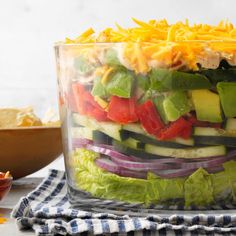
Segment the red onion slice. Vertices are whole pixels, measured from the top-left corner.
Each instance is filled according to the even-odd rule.
[[[188,176],[192,174],[196,169],[179,169],[175,170],[171,169],[173,170],[156,171],[150,171],[162,178],[175,178]]]
[[[142,171],[128,170],[119,166],[117,164],[106,158],[99,158],[94,162],[101,168],[112,173],[119,175],[119,176],[137,178],[146,179],[148,171]],[[195,169],[179,169],[157,170],[153,170],[149,171],[151,172],[162,178],[172,178],[185,177],[190,175],[197,170],[197,168]],[[223,169],[222,165],[217,167],[213,167],[205,168],[205,170],[209,173],[213,173],[218,172],[223,170]]]
[[[133,171],[125,169],[120,169],[120,172],[118,174],[119,176],[128,177],[143,179],[147,179],[147,172],[135,171]]]
[[[120,176],[127,177],[137,178],[146,179],[147,175],[147,172],[133,171],[122,168],[117,165],[110,160],[106,158],[99,158],[95,160],[95,163],[101,168],[112,173],[116,174]]]
[[[82,146],[86,146],[88,144],[92,144],[93,143],[92,140],[81,138],[74,138],[72,141],[72,146],[73,148],[77,148]]]
[[[112,160],[114,162],[121,167],[126,168],[132,170],[137,170],[144,171],[155,170],[172,169],[176,169],[180,167],[179,165],[172,165],[163,163],[153,162],[152,163],[148,162],[137,162],[122,160],[116,157],[112,156],[111,157],[110,157]]]
[[[169,178],[167,179],[174,178],[186,177],[188,176],[195,172],[198,168],[191,169],[187,169],[184,168],[176,170],[171,169],[173,170],[154,171],[150,171],[157,175],[161,177],[162,178]],[[208,173],[214,173],[219,172],[224,170],[223,166],[221,164],[220,166],[204,168]]]
[[[183,163],[181,164],[181,168],[185,169],[189,169],[200,168],[200,167],[205,168],[213,167],[223,165],[221,164],[227,161],[227,157],[225,157],[223,158],[213,159],[208,161],[196,162]]]
[[[131,174],[135,174],[132,172],[143,172],[141,176],[144,176],[144,173],[148,171],[152,171],[159,175],[160,177],[167,178],[181,177],[186,176],[192,173],[196,170],[201,167],[212,173],[223,170],[222,164],[225,162],[236,158],[236,150],[231,151],[225,156],[209,157],[202,159],[192,159],[170,158],[165,158],[153,160],[143,159],[138,157],[132,156],[128,156],[117,151],[115,151],[111,145],[92,145],[92,140],[82,139],[73,139],[73,145],[77,147],[84,147],[95,152],[109,156],[111,160],[107,159],[117,168],[118,168],[119,172],[123,171],[123,176],[130,176],[130,173],[127,172],[131,170]]]
[[[114,162],[121,167],[126,168],[132,170],[139,170],[143,171],[148,170],[158,170],[174,168],[172,166],[168,164],[156,162],[137,162],[133,161],[133,158],[122,154],[116,151],[115,151],[101,147],[96,146],[88,144],[86,147],[87,149],[92,150],[101,154],[103,154],[109,156],[112,160]],[[177,168],[180,166],[176,165],[174,167]]]
[[[101,166],[101,168],[114,173],[119,173],[120,169],[120,167],[110,160],[106,158],[99,158],[95,160],[95,162],[100,168]]]
[[[101,154],[112,156],[119,158],[123,160],[138,162],[143,162],[158,163],[162,164],[163,163],[180,163],[184,162],[184,159],[176,158],[170,158],[166,157],[166,158],[159,159],[153,160],[155,159],[150,159],[140,158],[132,155],[130,156],[126,155],[115,150],[114,150],[112,145],[100,144],[93,145],[91,140],[83,139],[74,139],[72,143],[73,143],[73,148],[84,147],[90,150],[97,152]]]

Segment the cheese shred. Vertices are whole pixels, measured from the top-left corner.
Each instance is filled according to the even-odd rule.
[[[115,68],[111,67],[107,69],[103,75],[101,81],[102,84],[106,84],[107,83],[109,79],[109,75],[113,72]]]

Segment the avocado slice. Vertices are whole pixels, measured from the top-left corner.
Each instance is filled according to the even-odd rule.
[[[212,87],[211,83],[209,81],[206,76],[199,74],[195,73],[189,73],[164,69],[152,69],[149,75],[150,77],[151,89],[159,91],[159,92],[188,90],[201,89],[208,89]]]
[[[187,93],[183,91],[174,91],[176,92],[172,92],[164,99],[163,104],[163,109],[165,113],[167,121],[174,121],[176,120],[183,115],[189,112],[190,112],[191,108],[187,95]]]
[[[231,118],[236,117],[236,83],[234,82],[221,82],[217,83],[217,90],[220,96],[220,99],[221,103],[224,113],[227,118]]]
[[[192,98],[194,106],[196,111],[197,117],[198,120],[203,121],[214,122],[219,123],[223,121],[222,118],[221,108],[220,103],[220,99],[219,95],[209,90],[202,89],[204,90],[195,90],[191,91]]]

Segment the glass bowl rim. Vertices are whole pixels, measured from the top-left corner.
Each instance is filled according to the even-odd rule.
[[[236,46],[236,38],[235,40],[231,39],[227,40],[223,39],[225,40],[190,40],[172,41],[161,40],[154,42],[143,41],[139,42],[131,41],[113,42],[98,42],[72,43],[66,43],[63,41],[56,42],[54,43],[54,47],[64,47],[83,46],[102,45],[116,45],[129,43],[132,44],[146,44],[153,45],[164,42],[172,44],[179,43],[198,43],[202,44],[219,43],[228,43],[235,44]]]

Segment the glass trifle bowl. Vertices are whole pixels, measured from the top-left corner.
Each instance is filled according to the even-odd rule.
[[[153,212],[163,209],[227,209],[235,207],[236,197],[236,63],[236,42],[232,40],[157,40],[153,42],[135,41],[113,42],[64,42],[55,44],[58,78],[60,111],[69,199],[72,205],[88,210],[122,212],[126,211],[139,213]]]

